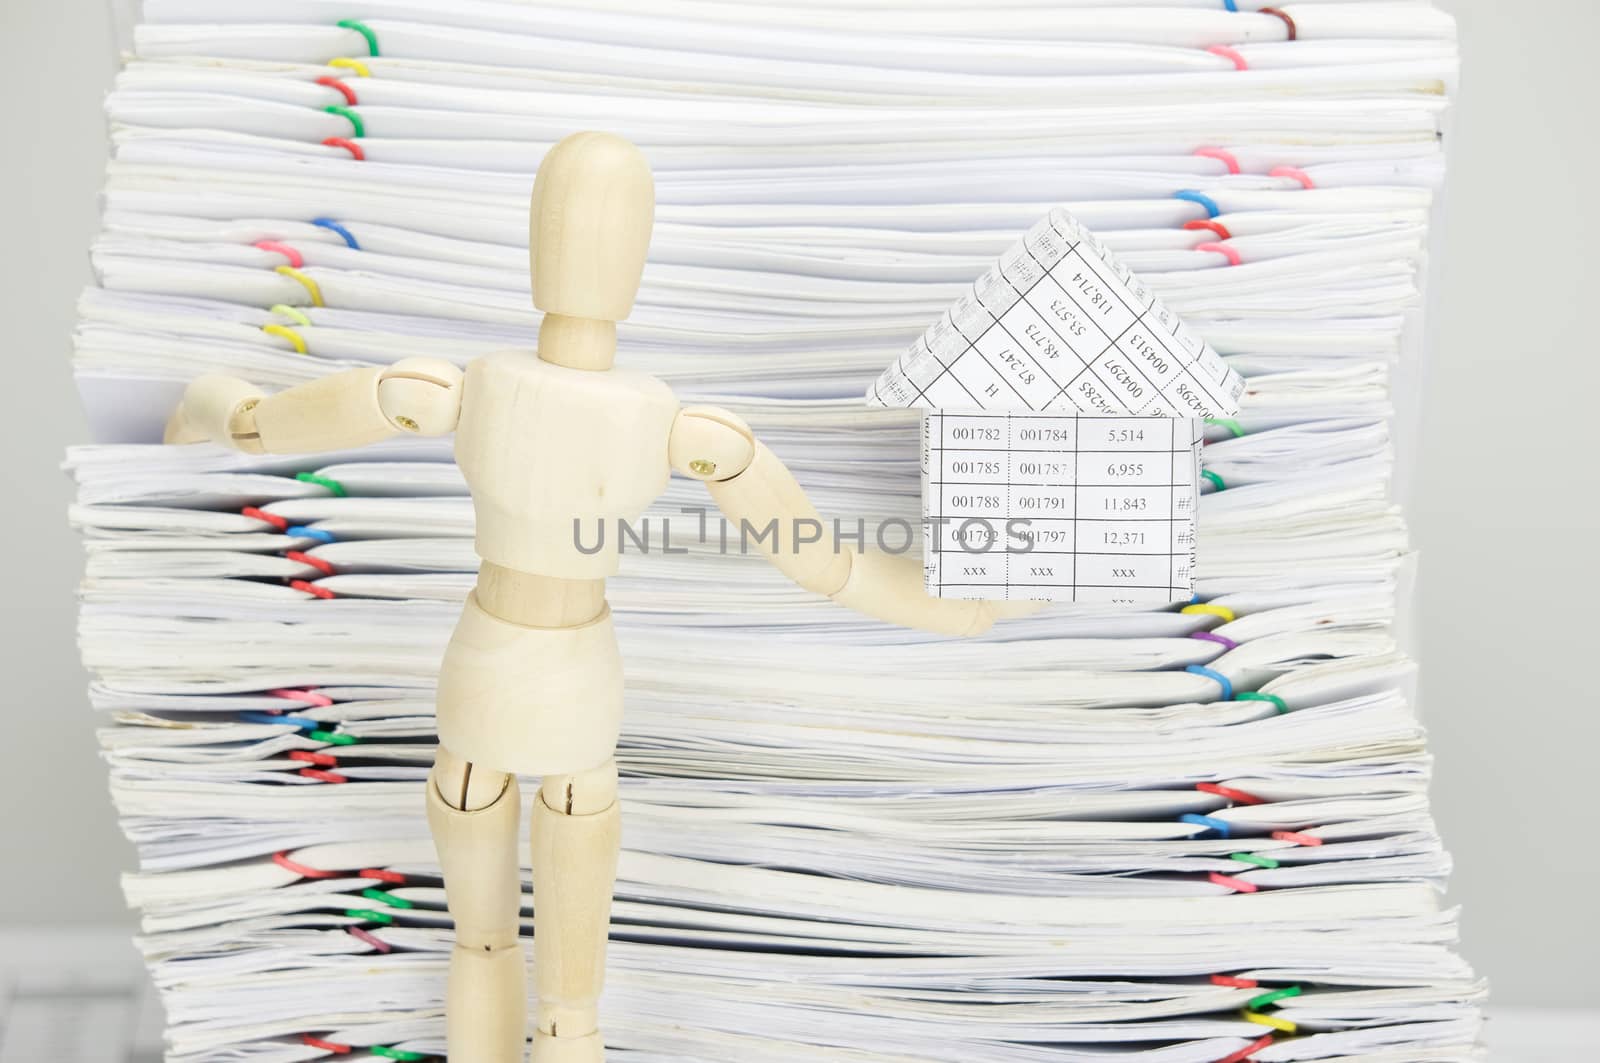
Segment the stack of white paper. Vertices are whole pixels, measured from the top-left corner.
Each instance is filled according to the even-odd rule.
[[[99,442],[70,454],[87,552],[81,631],[116,802],[142,863],[126,882],[169,1013],[172,1060],[411,1059],[444,1052],[442,1008],[450,923],[422,812],[438,658],[475,571],[470,502],[445,440],[401,440],[357,451],[285,459],[155,444],[185,382],[221,370],[275,389],[347,367],[426,354],[464,361],[537,338],[526,273],[526,200],[548,145],[582,127],[614,130],[639,142],[658,173],[658,225],[635,314],[619,328],[620,362],[746,416],[832,518],[919,523],[917,415],[862,407],[864,390],[1032,223],[1056,205],[1069,209],[1245,379],[1239,416],[1206,425],[1194,606],[1058,605],[966,643],[892,629],[793,588],[758,558],[723,552],[700,485],[676,479],[656,508],[651,552],[629,551],[610,593],[630,684],[622,751],[625,832],[603,1022],[613,1059],[720,1061],[1225,1061],[1475,1059],[1480,985],[1454,951],[1455,919],[1438,894],[1448,868],[1425,798],[1429,763],[1392,626],[1404,598],[1408,538],[1388,489],[1394,458],[1390,381],[1417,357],[1419,284],[1455,47],[1449,20],[1417,2],[1294,3],[1275,13],[1207,0],[956,3],[523,3],[374,0],[359,11],[334,0],[147,0],[136,52],[108,103],[116,147],[74,361]]]

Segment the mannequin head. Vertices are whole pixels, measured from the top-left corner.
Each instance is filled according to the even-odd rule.
[[[567,317],[617,321],[629,315],[636,295],[653,225],[654,193],[651,170],[638,148],[618,136],[597,132],[582,132],[568,136],[553,147],[541,163],[533,189],[530,213],[530,258],[534,304],[542,311]]]

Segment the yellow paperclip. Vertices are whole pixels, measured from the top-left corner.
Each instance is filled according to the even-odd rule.
[[[1207,613],[1212,616],[1219,616],[1228,623],[1234,623],[1235,618],[1234,611],[1224,605],[1212,605],[1199,602],[1194,605],[1184,605],[1178,613]]]
[[[275,271],[280,274],[292,278],[306,288],[312,300],[314,306],[321,307],[325,305],[320,289],[316,281],[294,267],[286,265],[275,266]]]
[[[1293,1022],[1271,1015],[1245,1010],[1241,1012],[1241,1017],[1249,1021],[1291,1035],[1297,1033],[1297,1025]]]
[[[1236,618],[1234,613],[1229,607],[1206,603],[1197,603],[1184,606],[1180,611],[1185,614],[1208,614],[1220,617],[1226,622],[1233,622]]]
[[[370,70],[363,61],[349,57],[338,57],[329,61],[327,65],[332,67],[352,70],[360,77],[370,77]]]
[[[287,339],[294,347],[298,353],[304,355],[308,353],[308,349],[303,339],[291,328],[277,324],[269,324],[261,326],[261,332]]]

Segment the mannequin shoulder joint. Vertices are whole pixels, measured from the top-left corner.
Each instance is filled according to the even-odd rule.
[[[460,416],[463,372],[449,361],[433,358],[406,358],[383,369],[378,381],[377,396],[381,413],[400,430],[412,434],[432,436],[447,434],[455,429]]]
[[[668,450],[669,462],[677,471],[693,479],[704,481],[722,481],[738,476],[750,465],[756,450],[754,435],[743,420],[728,411],[713,407],[686,407],[679,412],[672,426]]]

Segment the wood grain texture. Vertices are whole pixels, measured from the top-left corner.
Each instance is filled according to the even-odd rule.
[[[475,593],[481,606],[492,615],[518,625],[534,627],[568,627],[581,625],[598,618],[605,608],[605,581],[598,579],[569,579],[522,572],[485,561],[480,567]]]
[[[616,349],[616,327],[613,321],[574,317],[548,312],[541,322],[537,351],[542,360],[569,368],[590,371],[605,371],[613,366]]]
[[[1021,616],[1035,612],[1049,604],[1045,602],[1000,602],[936,598],[927,594],[920,562],[908,556],[869,551],[850,554],[850,574],[844,586],[831,596],[837,603],[853,610],[893,624],[947,635],[970,636],[986,632],[1001,616]]]
[[[470,596],[446,651],[437,688],[437,715],[440,740],[455,756],[503,772],[537,775],[575,773],[605,762],[612,756],[620,732],[623,694],[622,665],[608,608],[587,624],[562,628],[526,627],[493,616],[483,609],[475,593]]]
[[[668,457],[673,468],[687,477],[703,481],[728,480],[743,473],[754,458],[756,445],[753,432],[743,420],[731,412],[715,407],[684,407],[675,419],[669,440]]]
[[[440,789],[463,790],[463,763],[446,752],[430,774],[426,790],[426,813],[446,887],[447,906],[454,922],[455,944],[451,954],[447,996],[447,1038],[452,1057],[498,1063],[519,1063],[524,1048],[527,1015],[526,962],[520,942],[521,880],[519,866],[520,792],[515,777],[483,771],[481,775],[498,777],[501,789],[491,804],[470,810],[456,808]]]
[[[537,1029],[559,1039],[588,1035],[598,1029],[597,1003],[603,986],[611,902],[620,842],[620,808],[614,797],[602,811],[581,816],[550,808],[543,789],[534,804],[531,837],[535,899],[535,966],[538,998]]]
[[[654,217],[654,185],[649,165],[636,147],[620,137],[600,132],[578,132],[555,144],[541,163],[532,193],[530,208],[530,258],[534,304],[544,311],[569,317],[619,321],[631,312],[645,260]]]
[[[438,358],[408,358],[395,362],[382,370],[377,389],[379,407],[386,419],[403,432],[428,436],[444,435],[456,429],[460,414],[463,371],[452,363]]]
[[[496,801],[472,811],[454,807],[457,796],[445,797],[440,788],[447,781],[437,769],[431,773],[426,790],[426,813],[447,888],[447,906],[456,925],[457,943],[474,950],[490,950],[514,945],[518,938],[521,895],[518,855],[520,847],[520,796],[516,778],[501,774],[501,789]]]
[[[617,519],[633,521],[664,491],[670,474],[666,444],[679,404],[669,388],[655,377],[623,370],[591,372],[550,364],[525,351],[507,351],[482,358],[469,365],[454,453],[473,495],[477,523],[476,548],[481,558],[514,570],[571,579],[602,579],[618,571]],[[580,532],[586,545],[605,544],[588,553],[577,545]]]
[[[306,453],[362,446],[391,437],[398,429],[385,415],[378,400],[377,388],[384,367],[373,366],[344,371],[301,384],[263,399],[252,409],[255,430],[264,449],[270,453]]]
[[[261,445],[249,416],[252,409],[265,395],[259,388],[242,379],[220,374],[209,374],[197,378],[188,385],[179,406],[167,422],[163,441],[169,444],[187,444],[212,441],[229,448],[254,453],[261,453]]]
[[[843,586],[849,574],[849,556],[835,551],[830,526],[824,522],[790,471],[765,445],[757,441],[748,467],[734,478],[707,482],[707,487],[716,504],[735,526],[730,531],[730,540],[737,540],[743,530],[745,543],[750,552],[757,552],[803,588],[829,596]],[[811,541],[812,531],[820,531],[819,536]]]
[[[475,950],[458,944],[451,951],[446,998],[446,1035],[450,1058],[482,1063],[521,1063],[526,1045],[527,989],[526,958],[519,944],[491,951]]]

